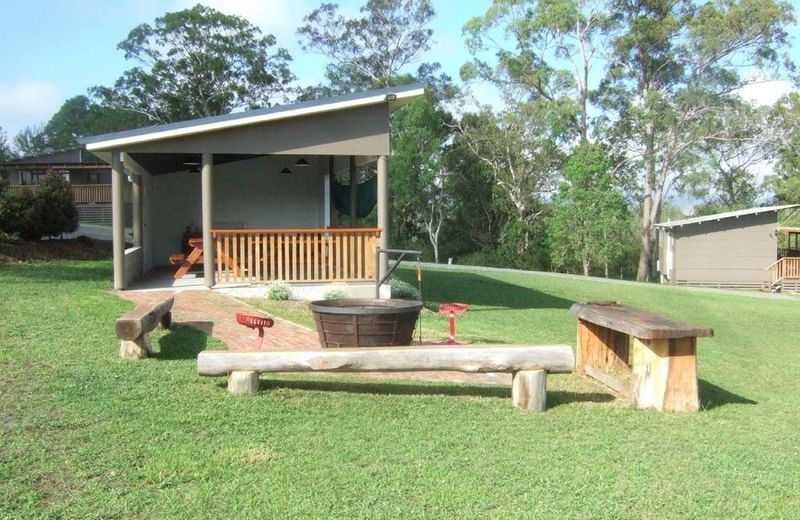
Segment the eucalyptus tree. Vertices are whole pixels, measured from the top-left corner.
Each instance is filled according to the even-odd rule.
[[[18,132],[13,138],[13,144],[18,153],[23,157],[28,157],[38,155],[43,153],[50,149],[47,142],[47,138],[44,129],[44,125],[39,124],[25,127]]]
[[[800,203],[800,94],[795,92],[783,97],[773,108],[770,118],[771,125],[781,130],[780,137],[772,143],[777,157],[776,166],[776,174],[771,180],[775,192],[776,200],[781,203]]]
[[[582,141],[590,139],[590,102],[592,95],[591,80],[597,65],[602,65],[601,51],[608,33],[610,20],[606,10],[606,0],[494,0],[484,15],[470,19],[464,27],[467,46],[474,59],[462,67],[461,74],[465,80],[483,79],[497,85],[505,95],[506,102],[512,103],[519,98],[550,103],[568,118]],[[489,63],[482,57],[487,53],[494,53],[495,64]]]
[[[515,252],[521,255],[526,253],[531,243],[531,230],[534,223],[542,215],[544,198],[555,189],[558,172],[564,160],[563,138],[567,134],[563,125],[554,124],[542,103],[531,102],[516,105],[513,110],[506,110],[496,113],[484,106],[478,114],[464,116],[456,127],[462,142],[490,173],[497,188],[507,199],[513,209],[513,226],[506,228],[506,240],[513,240]]]
[[[258,108],[285,99],[293,77],[289,67],[291,57],[285,49],[277,47],[274,35],[262,35],[260,29],[241,17],[225,14],[199,4],[189,9],[168,13],[156,19],[153,25],[145,23],[134,28],[118,46],[128,60],[134,60],[140,64],[123,73],[112,88],[95,86],[90,92],[101,98],[107,106],[135,112],[143,115],[153,122],[166,122],[228,113],[239,108]]]
[[[360,15],[349,19],[340,14],[338,5],[334,3],[323,3],[304,18],[305,23],[297,30],[303,50],[322,54],[332,61],[326,68],[326,77],[329,83],[326,93],[335,92],[349,92],[395,85],[409,65],[420,62],[430,47],[433,32],[430,23],[435,13],[430,0],[369,0],[360,9]]]
[[[553,215],[548,221],[548,235],[551,241],[551,257],[554,268],[567,268],[576,263],[580,265],[584,276],[589,276],[592,265],[605,266],[605,275],[609,275],[608,266],[622,254],[622,248],[618,245],[623,241],[622,237],[628,230],[627,203],[612,174],[610,160],[604,147],[584,141],[575,149],[563,168],[563,177],[553,201]]]
[[[610,3],[615,29],[604,87],[604,109],[610,113],[608,132],[620,153],[625,154],[629,163],[639,174],[639,200],[641,204],[640,255],[636,279],[649,280],[654,251],[654,225],[658,220],[665,195],[676,182],[702,159],[704,145],[742,141],[731,129],[720,123],[720,113],[738,100],[736,93],[747,81],[740,72],[757,67],[778,66],[781,62],[779,51],[787,42],[786,27],[794,20],[790,3],[773,0],[717,0],[698,5],[690,0],[615,0]]]

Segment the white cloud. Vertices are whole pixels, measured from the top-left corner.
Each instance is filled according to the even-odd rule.
[[[0,125],[10,138],[24,127],[46,122],[60,107],[64,99],[59,87],[55,83],[21,80],[11,84],[0,83]]]
[[[742,98],[759,106],[766,106],[774,104],[780,97],[792,91],[793,87],[791,81],[781,80],[767,80],[750,83],[739,89],[738,93]]]

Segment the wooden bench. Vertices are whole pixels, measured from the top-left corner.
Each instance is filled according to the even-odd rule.
[[[171,328],[171,310],[175,298],[170,296],[151,303],[139,304],[134,310],[118,319],[115,324],[116,334],[120,339],[120,357],[130,359],[142,359],[152,354],[152,349],[148,334],[160,323],[164,329]]]
[[[350,348],[298,351],[239,352],[223,351],[203,351],[198,356],[198,374],[202,376],[228,376],[228,391],[237,394],[255,394],[258,388],[258,374],[264,372],[384,372],[407,371],[459,371],[471,373],[488,372],[513,372],[512,399],[514,406],[524,411],[538,412],[544,411],[546,402],[546,373],[568,373],[574,371],[574,356],[571,346],[526,346],[488,345],[479,347],[394,347]]]
[[[713,336],[713,329],[663,317],[646,311],[610,302],[573,304],[570,311],[578,318],[576,360],[576,372],[594,378],[620,393],[629,395],[631,405],[638,408],[652,408],[664,412],[696,412],[699,405],[696,353],[697,337]],[[613,372],[631,380],[629,384],[608,373]]]

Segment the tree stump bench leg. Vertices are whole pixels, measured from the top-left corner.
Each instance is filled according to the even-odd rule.
[[[513,373],[512,386],[512,402],[515,407],[524,412],[541,412],[545,411],[546,405],[546,380],[547,372],[544,370],[521,370]]]
[[[134,340],[120,340],[120,357],[127,359],[143,359],[153,354],[152,347],[147,332]]]
[[[638,408],[653,408],[662,412],[696,412],[699,408],[699,400],[696,355],[696,337],[683,337],[685,338],[645,340],[633,337],[633,380],[631,396],[631,404]]]
[[[242,395],[256,395],[259,385],[259,374],[255,371],[231,371],[228,377],[228,392],[233,394]]]

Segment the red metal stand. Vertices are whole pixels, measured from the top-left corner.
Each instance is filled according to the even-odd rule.
[[[454,303],[445,303],[440,305],[439,312],[443,314],[449,314],[449,337],[446,343],[449,344],[455,344],[460,343],[456,339],[455,319],[457,315],[463,315],[468,310],[469,306],[468,304],[452,302]]]
[[[248,315],[237,313],[236,315],[236,319],[238,323],[252,329],[258,329],[258,337],[256,341],[256,350],[260,350],[263,342],[264,334],[264,328],[269,328],[274,325],[274,321],[271,319],[258,316]]]

